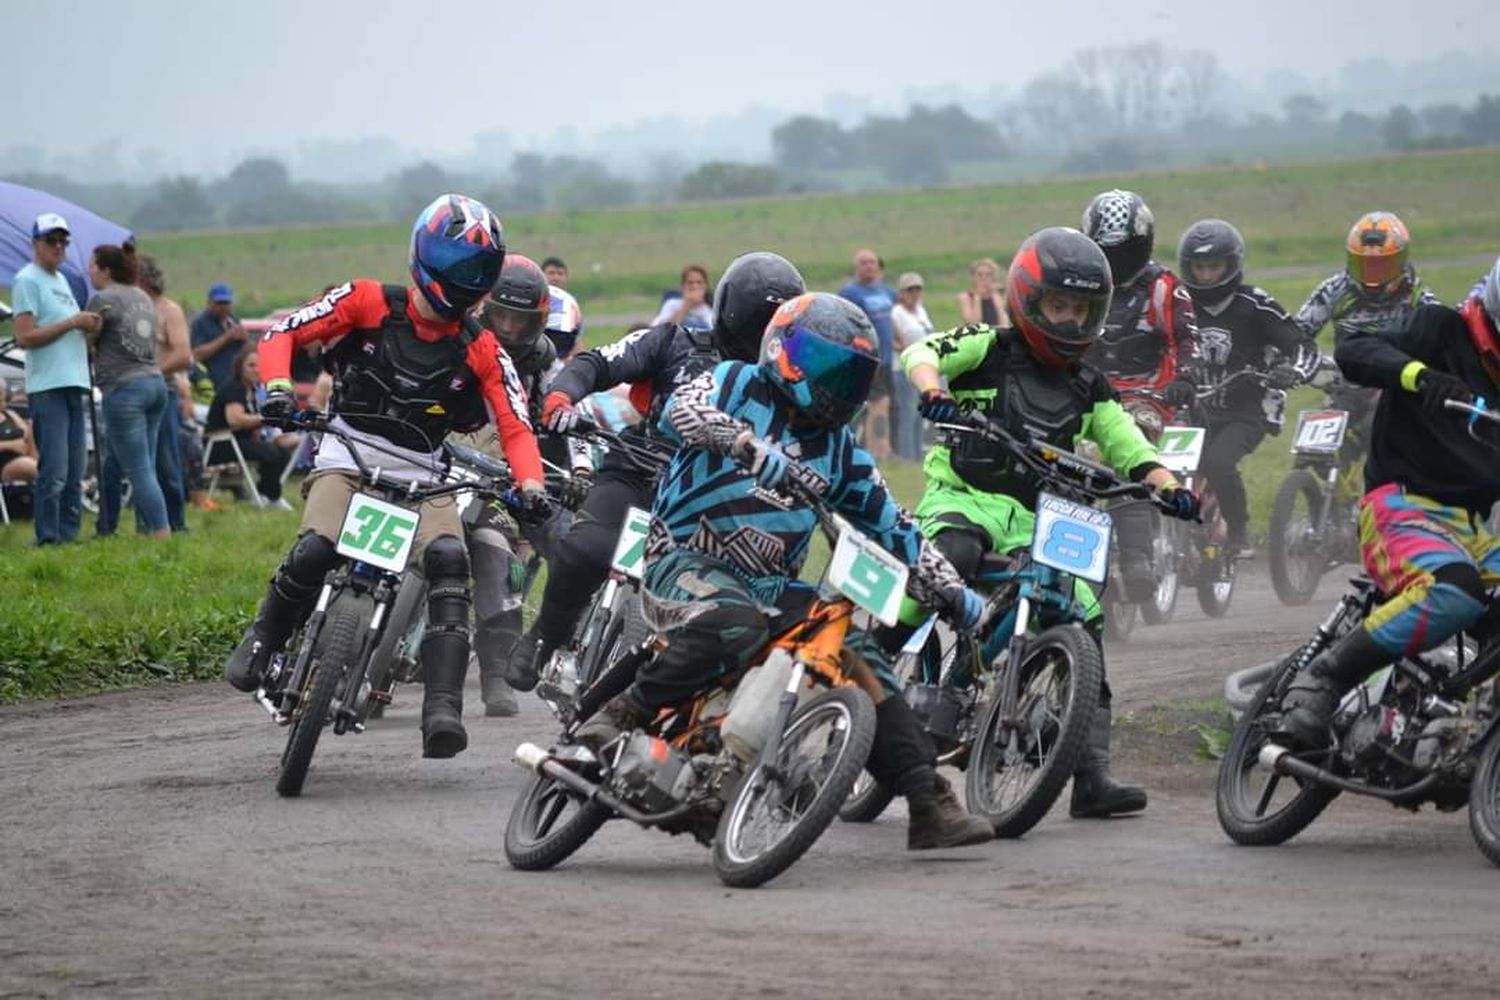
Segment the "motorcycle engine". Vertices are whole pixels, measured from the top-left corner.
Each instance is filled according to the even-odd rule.
[[[658,738],[638,731],[631,734],[613,771],[611,786],[621,798],[650,812],[664,811],[684,801],[695,783],[695,774],[689,754]]]
[[[1375,703],[1363,711],[1350,723],[1342,742],[1343,755],[1350,763],[1368,768],[1387,759],[1387,752],[1399,743],[1406,729],[1406,717],[1394,707]]]
[[[959,742],[959,727],[964,706],[963,698],[950,688],[937,685],[912,685],[907,688],[904,695],[912,710],[925,730],[938,743],[940,751],[947,751]]]

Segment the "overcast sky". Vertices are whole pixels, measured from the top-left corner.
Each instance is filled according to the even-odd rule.
[[[1500,37],[1500,0],[1237,0],[1195,3],[1161,0],[1071,0],[1067,2],[856,0],[828,3],[805,0],[635,0],[237,0],[233,3],[99,0],[27,1],[5,5],[6,63],[11,84],[3,144],[29,144],[77,152],[114,137],[130,148],[154,146],[175,159],[202,161],[206,151],[274,148],[278,143],[388,135],[410,148],[442,156],[469,148],[476,132],[503,128],[523,147],[571,124],[582,134],[665,114],[707,119],[753,106],[818,112],[837,91],[893,104],[912,88],[1015,89],[1031,75],[1059,66],[1076,49],[1152,40],[1215,51],[1229,74],[1252,82],[1285,68],[1316,82],[1353,58],[1372,56],[1402,62],[1493,46]]]

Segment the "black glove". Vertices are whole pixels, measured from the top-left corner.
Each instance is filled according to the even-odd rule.
[[[1201,500],[1192,490],[1179,486],[1163,488],[1159,492],[1159,497],[1168,508],[1171,515],[1183,520],[1193,520],[1198,518],[1201,511]]]
[[[1303,380],[1301,372],[1292,365],[1277,365],[1268,373],[1267,382],[1268,388],[1282,390],[1290,389],[1300,384]]]
[[[259,411],[264,423],[275,426],[285,426],[296,411],[296,401],[293,393],[280,389],[276,389],[268,392],[266,399],[261,405]]]
[[[1434,415],[1439,415],[1445,412],[1444,402],[1451,399],[1471,403],[1473,396],[1465,382],[1452,374],[1423,367],[1416,379],[1416,392],[1425,411]]]
[[[546,521],[552,514],[553,509],[551,500],[545,490],[534,488],[528,488],[521,491],[521,510],[517,512],[518,519],[531,523],[541,523]]]
[[[938,388],[924,391],[920,396],[919,411],[920,415],[927,420],[939,423],[951,422],[957,417],[959,412],[957,403],[947,391]]]
[[[594,485],[594,476],[592,470],[581,468],[573,470],[571,476],[566,482],[563,490],[565,501],[569,507],[575,509],[582,505]]]
[[[1162,392],[1162,400],[1168,406],[1175,408],[1186,406],[1194,402],[1196,398],[1196,386],[1192,381],[1185,379],[1178,379],[1169,384]]]

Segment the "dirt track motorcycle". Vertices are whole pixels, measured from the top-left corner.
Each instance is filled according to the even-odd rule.
[[[724,884],[740,887],[758,886],[780,874],[807,851],[834,818],[862,770],[874,740],[876,678],[865,663],[843,649],[856,607],[893,623],[907,582],[908,567],[864,536],[821,498],[816,475],[793,463],[785,489],[813,509],[834,550],[817,596],[800,620],[772,619],[772,639],[750,666],[603,747],[597,756],[573,739],[580,726],[608,700],[629,686],[641,666],[666,646],[663,636],[712,606],[697,602],[664,604],[646,595],[645,610],[655,632],[609,665],[590,683],[573,689],[557,684],[548,699],[564,728],[552,749],[522,743],[515,759],[531,773],[514,806],[505,833],[505,854],[513,868],[547,870],[570,856],[611,818],[621,817],[644,827],[689,834],[712,849],[713,865]]]
[[[1340,564],[1359,561],[1358,502],[1362,494],[1362,449],[1351,445],[1351,412],[1334,404],[1339,392],[1339,376],[1329,361],[1313,381],[1329,391],[1322,408],[1299,413],[1292,444],[1293,466],[1278,488],[1270,513],[1267,550],[1269,570],[1274,590],[1283,604],[1296,607],[1312,599],[1325,572]]]
[[[1022,836],[1046,815],[1072,775],[1096,710],[1103,669],[1100,648],[1084,627],[1085,609],[1073,597],[1074,577],[1100,584],[1104,581],[1112,535],[1111,514],[1094,506],[1117,498],[1135,498],[1169,511],[1147,485],[1124,480],[1106,466],[1039,442],[1023,442],[993,422],[977,416],[969,425],[938,425],[945,435],[984,434],[1044,485],[1038,499],[1031,548],[1011,554],[988,553],[970,585],[987,597],[983,625],[972,635],[940,629],[932,616],[909,638],[894,667],[908,681],[904,695],[938,748],[939,763],[965,768],[968,811],[989,818],[1000,837]],[[866,774],[840,814],[848,821],[872,821],[892,798]]]
[[[326,726],[337,735],[362,732],[375,707],[390,700],[393,673],[373,662],[408,579],[406,573],[420,524],[419,503],[468,490],[476,496],[519,504],[507,481],[495,483],[467,479],[427,484],[389,477],[366,464],[360,450],[377,447],[366,441],[356,441],[322,414],[305,412],[284,423],[289,428],[334,435],[343,442],[358,467],[360,487],[351,499],[334,546],[342,560],[327,574],[311,614],[283,649],[271,657],[264,682],[254,697],[278,725],[289,727],[276,787],[282,797],[300,796],[316,746]]]
[[[1293,677],[1344,633],[1361,625],[1372,609],[1387,600],[1367,577],[1358,577],[1308,642],[1280,662],[1237,723],[1219,770],[1216,799],[1220,826],[1235,843],[1257,846],[1283,843],[1310,825],[1342,791],[1372,797],[1415,811],[1429,801],[1445,812],[1470,806],[1470,829],[1480,849],[1493,864],[1500,865],[1500,714],[1495,677],[1500,673],[1500,643],[1492,636],[1468,634],[1437,650],[1401,658],[1369,676],[1342,699],[1331,721],[1331,744],[1325,749],[1298,752],[1276,743],[1282,700]],[[1469,413],[1471,435],[1478,420],[1500,421],[1481,401],[1476,406],[1450,401],[1448,407]],[[1490,593],[1491,606],[1500,596]]]
[[[426,630],[427,590],[425,578],[415,566],[408,566],[402,575],[402,582],[379,641],[371,658],[368,670],[375,694],[370,718],[381,718],[398,685],[420,683],[422,676],[420,650]],[[504,491],[501,503],[527,537],[533,529],[540,530],[541,522],[514,497],[515,483],[508,464],[497,457],[455,441],[444,442],[443,450],[449,464],[442,478],[446,483],[470,483]],[[480,520],[486,505],[473,489],[462,489],[454,497],[467,533]],[[545,485],[555,508],[565,508],[573,498],[567,487],[565,470],[548,469]],[[540,552],[534,551],[525,565],[525,577],[520,593],[526,593],[542,562]]]

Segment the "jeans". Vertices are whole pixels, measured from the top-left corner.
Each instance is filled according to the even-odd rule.
[[[163,494],[169,525],[174,532],[186,530],[184,510],[185,506],[186,490],[184,479],[181,440],[181,417],[178,405],[178,397],[172,386],[167,385],[167,404],[164,408],[158,434],[156,457],[157,478]]]
[[[898,368],[892,375],[893,385],[891,398],[890,423],[892,447],[897,456],[910,461],[920,461],[924,455],[921,446],[922,419],[918,411],[919,395],[913,385]]]
[[[157,474],[156,459],[164,417],[162,412],[168,405],[166,385],[159,376],[145,376],[130,380],[113,388],[103,399],[104,439],[108,457],[102,478],[98,533],[104,536],[116,531],[120,504],[120,475],[130,478],[139,529],[146,533],[155,533],[169,529],[167,506]]]
[[[86,388],[71,387],[29,393],[29,404],[34,438],[38,453],[38,474],[35,486],[34,513],[35,538],[39,545],[54,544],[76,538],[81,522],[81,485],[86,463],[85,422]]]

